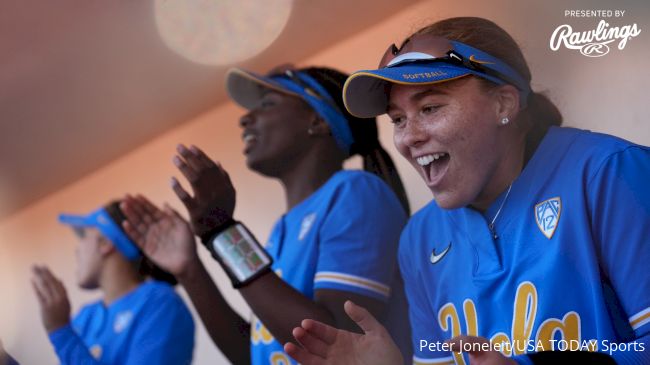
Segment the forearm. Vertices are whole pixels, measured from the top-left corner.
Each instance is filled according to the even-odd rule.
[[[312,319],[335,326],[333,315],[328,310],[296,290],[285,282],[275,274],[269,272],[239,290],[255,314],[264,324],[278,342],[283,343],[294,341],[292,333],[293,328],[298,327],[303,319]]]
[[[250,325],[233,310],[223,297],[218,288],[201,262],[198,259],[196,264],[191,267],[185,275],[179,277],[180,284],[184,287],[209,334],[213,341],[231,362],[237,364],[250,364]]]

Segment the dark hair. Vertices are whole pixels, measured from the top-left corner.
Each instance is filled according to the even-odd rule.
[[[138,262],[138,270],[139,274],[145,277],[150,277],[156,280],[166,282],[172,285],[176,285],[178,283],[176,278],[170,273],[162,269],[156,265],[147,257],[141,252],[142,255]],[[108,214],[124,233],[126,234],[122,227],[122,223],[128,219],[126,217],[119,207],[121,202],[122,201],[112,201],[104,207]]]
[[[490,20],[476,17],[456,17],[439,21],[422,28],[412,35],[429,34],[443,37],[454,41],[458,41],[484,51],[502,60],[514,69],[530,84],[531,78],[530,70],[520,48],[515,41],[506,31]],[[526,101],[525,108],[521,110],[515,122],[526,130],[526,158],[530,157],[551,126],[559,126],[563,123],[562,116],[558,109],[545,94],[531,91]],[[485,81],[493,86],[496,85],[488,81]]]
[[[363,169],[378,176],[390,186],[399,199],[406,213],[410,215],[410,208],[405,190],[398,172],[392,159],[381,145],[378,136],[376,118],[358,118],[349,113],[345,107],[342,96],[343,85],[349,75],[330,68],[318,67],[312,67],[299,70],[308,74],[322,85],[346,117],[352,133],[354,141],[349,156],[359,155],[363,158]]]

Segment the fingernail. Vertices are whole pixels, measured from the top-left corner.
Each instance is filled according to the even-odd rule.
[[[190,149],[193,153],[198,155],[199,154],[199,150],[198,149],[195,145],[191,145],[190,148]]]
[[[178,156],[174,156],[173,161],[174,164],[178,167],[180,167],[182,163],[179,157]]]
[[[185,146],[182,144],[178,144],[177,146],[177,150],[182,153],[183,152],[187,150]]]
[[[170,184],[172,187],[178,184],[178,182],[176,178],[175,177],[171,177],[170,182]]]

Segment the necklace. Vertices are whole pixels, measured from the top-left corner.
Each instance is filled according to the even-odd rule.
[[[507,200],[512,187],[512,182],[509,186],[505,197],[501,203],[495,215],[488,226],[489,229],[493,236],[494,240],[498,239],[498,235],[496,233],[494,229],[494,225],[496,220],[500,213],[506,201]]]

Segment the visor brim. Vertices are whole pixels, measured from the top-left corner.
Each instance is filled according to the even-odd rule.
[[[427,85],[445,82],[458,79],[475,73],[465,68],[442,63],[436,66],[411,64],[398,67],[359,71],[354,73],[347,79],[343,89],[343,97],[346,108],[352,115],[362,118],[372,118],[386,113],[389,100],[390,84],[411,85]]]
[[[228,71],[226,75],[226,89],[230,98],[245,109],[250,110],[259,105],[261,99],[268,90],[271,90],[290,95],[299,96],[293,92],[287,90],[279,84],[270,78],[259,75],[252,72],[237,68],[233,68]]]

